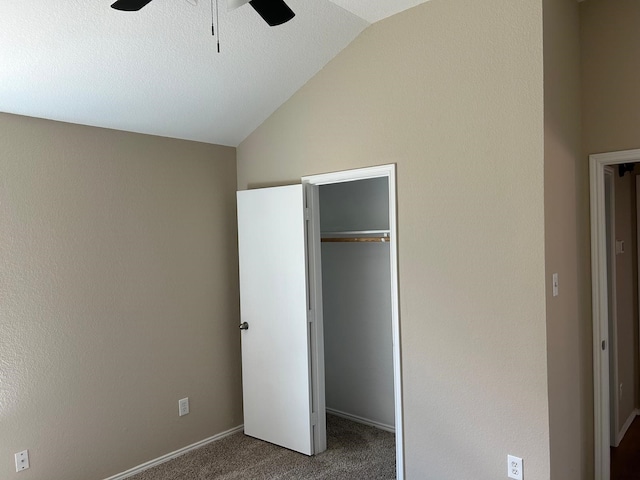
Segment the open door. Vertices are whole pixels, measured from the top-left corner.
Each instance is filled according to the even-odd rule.
[[[311,378],[311,358],[310,339],[305,210],[304,193],[302,184],[237,192],[240,296],[243,398],[245,434],[309,455],[314,454]]]

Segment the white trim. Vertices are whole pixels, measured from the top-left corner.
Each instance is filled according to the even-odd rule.
[[[608,343],[608,318],[606,264],[605,214],[604,203],[604,169],[606,165],[640,162],[640,150],[625,151],[590,155],[589,159],[590,167],[591,240],[593,349],[594,393],[594,442],[595,480],[610,480],[610,457],[609,450],[610,436],[609,403],[609,380],[608,349],[603,352],[601,346],[602,342]]]
[[[640,176],[636,174],[636,208],[637,230],[637,262],[636,266],[637,270],[637,273],[640,279]],[[638,306],[639,318],[635,319],[637,325],[640,327],[640,281],[638,281]],[[638,328],[638,345],[640,345],[640,328]],[[640,350],[639,348],[638,357],[639,363],[640,365]],[[638,410],[638,415],[640,415],[640,410]]]
[[[307,221],[307,228],[308,288],[308,298],[311,317],[313,321],[310,326],[311,364],[311,397],[312,401],[311,410],[316,420],[313,426],[313,453],[318,454],[324,452],[327,448],[326,430],[325,387],[324,335],[323,320],[322,285],[321,246],[319,242],[308,240],[320,238],[320,220],[319,215],[313,213],[319,211],[319,191],[316,185],[304,184],[306,207],[312,213]]]
[[[389,181],[389,208],[391,289],[394,384],[395,423],[396,449],[396,473],[397,480],[404,480],[405,473],[404,458],[403,413],[402,392],[400,330],[399,297],[398,267],[397,218],[396,164],[388,164],[377,166],[337,172],[313,175],[302,177],[302,184],[320,185],[360,180],[372,178],[387,177]],[[318,379],[312,380],[315,388],[320,388]],[[326,427],[324,433],[326,437]]]
[[[307,183],[315,185],[322,185],[362,180],[374,178],[395,176],[395,164],[383,165],[350,170],[311,175],[302,177],[302,183]]]
[[[244,425],[240,425],[231,429],[182,448],[142,464],[126,471],[104,479],[105,480],[123,480],[146,470],[164,463],[215,441],[217,441],[234,434],[243,430]]]
[[[619,432],[618,431],[616,442],[618,446],[623,439],[634,420],[635,420],[636,416],[640,415],[640,410],[636,409],[631,412],[631,413]]]
[[[609,210],[606,212],[606,187],[605,190],[605,239],[606,237],[606,216],[610,218],[611,226],[611,230],[609,238],[610,246],[611,263],[607,265],[607,287],[611,286],[611,294],[608,298],[607,306],[611,314],[608,325],[610,335],[609,340],[609,369],[610,375],[609,379],[610,399],[610,443],[614,448],[619,446],[618,436],[619,414],[619,375],[618,356],[617,313],[616,250],[615,201],[615,171],[613,167],[605,166],[604,171],[605,184],[610,181],[611,199]]]
[[[326,408],[326,412],[333,415],[344,418],[351,421],[373,427],[393,433],[395,433],[395,426],[389,425],[372,420],[362,417],[354,415],[338,410],[330,408]]]

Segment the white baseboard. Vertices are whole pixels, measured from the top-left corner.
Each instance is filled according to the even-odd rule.
[[[243,430],[244,425],[241,425],[205,439],[162,456],[116,475],[107,478],[104,480],[123,480],[150,468],[154,467],[180,456],[184,454],[213,442],[219,440]]]
[[[394,433],[395,433],[395,427],[361,417],[337,410],[330,408],[326,408],[326,412],[352,421]]]
[[[636,416],[640,415],[640,410],[637,409],[633,411],[632,412],[621,429],[618,433],[617,438],[617,444],[618,446],[626,434],[629,428],[634,420]]]

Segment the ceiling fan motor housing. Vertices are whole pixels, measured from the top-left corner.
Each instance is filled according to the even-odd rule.
[[[276,26],[287,22],[293,18],[295,14],[283,0],[252,0],[248,2],[260,16],[271,26]],[[138,11],[152,1],[150,0],[117,0],[110,6],[114,9],[124,11]],[[231,2],[231,6],[235,7],[247,2],[235,0]]]

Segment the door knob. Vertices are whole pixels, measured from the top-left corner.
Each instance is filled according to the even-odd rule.
[[[242,322],[244,323],[240,324],[239,328],[242,330],[248,330],[249,328],[249,324],[246,322]]]

